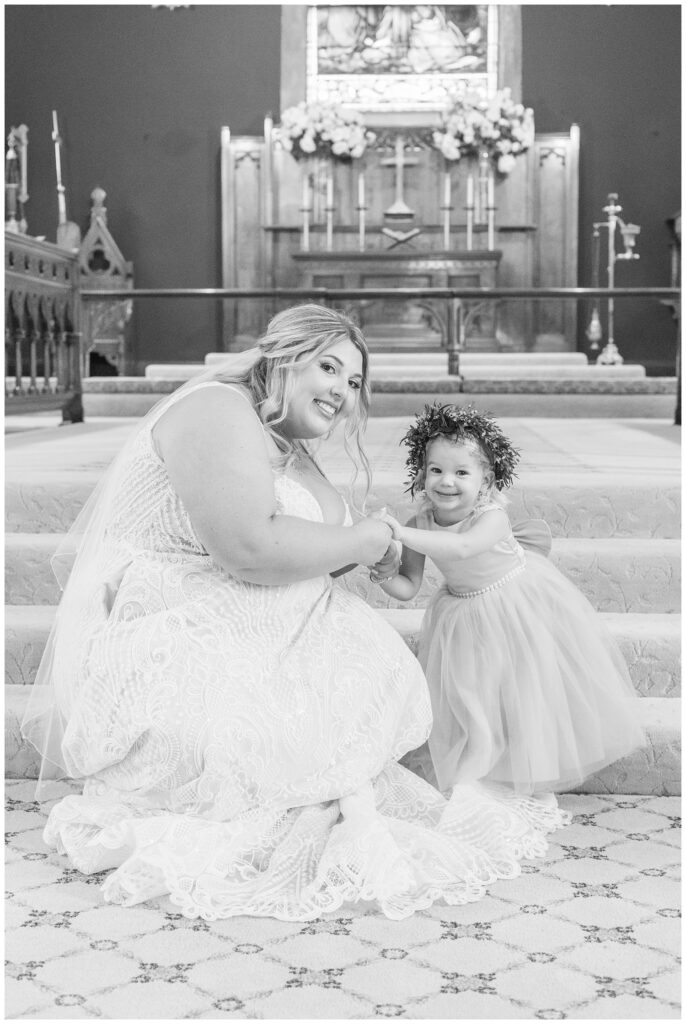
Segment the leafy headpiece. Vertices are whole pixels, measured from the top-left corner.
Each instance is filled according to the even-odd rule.
[[[436,403],[427,406],[400,441],[407,446],[409,453],[406,464],[410,472],[409,491],[414,494],[425,466],[427,444],[436,437],[443,436],[460,441],[470,441],[476,443],[487,459],[494,475],[495,487],[500,490],[512,485],[520,455],[492,418],[477,411],[473,406],[464,407]]]

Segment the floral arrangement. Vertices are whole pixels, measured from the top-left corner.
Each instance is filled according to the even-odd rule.
[[[345,112],[338,106],[330,106],[320,103],[309,104],[302,102],[282,112],[281,124],[275,129],[275,133],[282,146],[298,160],[315,156],[324,157],[343,162],[349,162],[362,156],[367,145],[377,137],[366,128],[360,115],[355,112]]]
[[[459,440],[467,440],[477,443],[488,459],[494,474],[495,487],[499,490],[512,485],[516,474],[515,470],[520,458],[520,454],[493,419],[472,406],[462,407],[437,403],[426,405],[423,413],[418,416],[400,442],[408,447],[409,454],[406,463],[410,476],[408,489],[413,496],[422,479],[428,442],[437,437],[445,436]]]
[[[433,132],[434,145],[448,161],[457,161],[465,157],[478,157],[484,150],[501,175],[509,175],[515,164],[516,157],[531,147],[534,136],[533,110],[513,101],[510,88],[505,88],[491,95],[484,90],[476,90],[464,85],[456,96],[453,108],[444,114],[441,130]]]

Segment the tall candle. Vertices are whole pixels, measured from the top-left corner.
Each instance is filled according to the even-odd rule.
[[[446,169],[444,177],[444,206],[449,208],[451,200],[451,182],[450,171]]]
[[[309,216],[310,206],[309,199],[310,195],[309,184],[309,177],[306,173],[303,179],[302,202],[303,227],[301,243],[301,247],[302,251],[309,251]]]
[[[495,213],[494,190],[494,178],[492,170],[488,179],[488,248],[490,252],[495,249]]]
[[[358,206],[361,210],[365,205],[365,185],[364,176],[363,172],[360,172],[358,178]]]
[[[327,207],[333,207],[333,179],[331,174],[327,178],[326,189]]]
[[[472,251],[473,245],[473,232],[474,210],[474,177],[470,174],[467,179],[467,199],[466,203],[467,225],[467,232],[466,243],[468,251]]]

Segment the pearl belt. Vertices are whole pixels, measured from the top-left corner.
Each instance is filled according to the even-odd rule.
[[[458,593],[449,589],[452,596],[459,598],[469,598],[481,595],[494,590],[498,589],[525,569],[525,565],[521,564],[501,578],[493,583],[480,589],[467,592]]]

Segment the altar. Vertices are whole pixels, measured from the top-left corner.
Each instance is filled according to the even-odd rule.
[[[498,251],[405,251],[386,250],[361,252],[298,252],[293,254],[299,280],[304,288],[325,287],[335,289],[483,287],[495,287],[498,266],[502,254]],[[445,301],[422,297],[410,299],[378,299],[350,300],[344,304],[346,311],[355,315],[372,350],[396,351],[409,348],[427,350],[446,348],[448,343],[448,326]],[[473,301],[466,303],[465,318],[466,350],[494,351],[497,347],[495,302]]]
[[[532,113],[521,104],[521,12],[517,5],[390,7],[382,8],[295,6],[282,7],[281,116],[265,116],[262,135],[235,135],[227,125],[221,135],[222,283],[227,289],[281,288],[576,287],[579,127],[555,133],[535,133]],[[486,351],[576,351],[576,304],[525,300],[477,302],[465,302],[465,348]],[[414,300],[352,300],[346,305],[358,318],[372,348],[437,348],[446,346],[446,303],[423,298]],[[225,301],[223,343],[227,351],[252,345],[281,303],[244,300]],[[481,128],[481,144],[469,143],[469,132],[490,116],[490,132]]]

